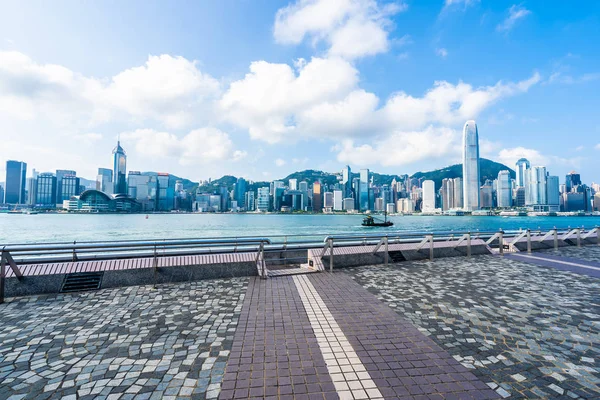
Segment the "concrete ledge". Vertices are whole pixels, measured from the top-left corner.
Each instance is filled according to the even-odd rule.
[[[22,281],[20,281],[14,277],[6,279],[5,293],[6,297],[16,297],[43,294],[54,294],[60,292],[66,274],[56,274],[53,275],[24,276]]]
[[[550,238],[544,241],[534,240],[531,241],[531,247],[532,251],[541,250],[545,250],[554,248],[554,238]],[[571,247],[577,245],[577,238],[570,238],[564,241],[560,240],[558,242],[558,247]],[[513,245],[517,249],[522,252],[527,252],[527,243],[526,239],[518,242]],[[581,239],[581,245],[597,245],[596,237],[585,239]]]

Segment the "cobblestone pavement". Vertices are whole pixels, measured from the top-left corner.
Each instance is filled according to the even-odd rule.
[[[511,260],[498,256],[480,256],[469,259],[465,258],[440,259],[433,262],[407,262],[389,266],[372,266],[349,269],[347,273],[416,326],[503,397],[552,398],[600,398],[600,280],[584,276]]]
[[[600,262],[600,246],[591,245],[587,245],[580,248],[574,247],[560,247],[556,253],[553,249],[547,250],[543,250],[544,253],[555,254],[560,256],[571,257],[593,262]]]
[[[157,290],[144,286],[110,289],[73,295],[40,296],[14,299],[0,307],[0,399],[37,398],[124,399],[217,398],[243,301],[247,278],[213,280],[161,286]]]

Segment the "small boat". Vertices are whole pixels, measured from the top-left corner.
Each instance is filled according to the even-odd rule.
[[[387,213],[385,213],[385,219],[384,221],[378,220],[371,216],[370,215],[364,218],[362,222],[362,226],[371,227],[388,227],[393,225],[393,222],[389,221],[387,221]]]
[[[148,219],[150,217],[147,215],[146,214],[145,219]]]

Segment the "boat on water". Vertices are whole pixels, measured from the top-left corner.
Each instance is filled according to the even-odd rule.
[[[362,222],[362,226],[371,227],[388,227],[393,225],[393,222],[389,221],[387,221],[387,213],[384,213],[385,217],[384,221],[377,219],[370,215],[365,217]]]

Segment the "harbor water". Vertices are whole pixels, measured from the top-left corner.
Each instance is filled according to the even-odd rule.
[[[465,216],[392,216],[387,218],[394,222],[394,226],[387,228],[361,227],[363,215],[325,215],[245,214],[150,214],[147,219],[145,214],[39,214],[35,215],[17,214],[0,214],[0,244],[87,241],[223,237],[255,236],[268,237],[279,235],[327,235],[341,233],[359,233],[381,231],[393,232],[400,231],[485,231],[530,229],[534,230],[541,229],[576,227],[592,228],[600,225],[600,217],[596,216],[579,217],[575,216],[555,217],[540,216],[535,217]]]

